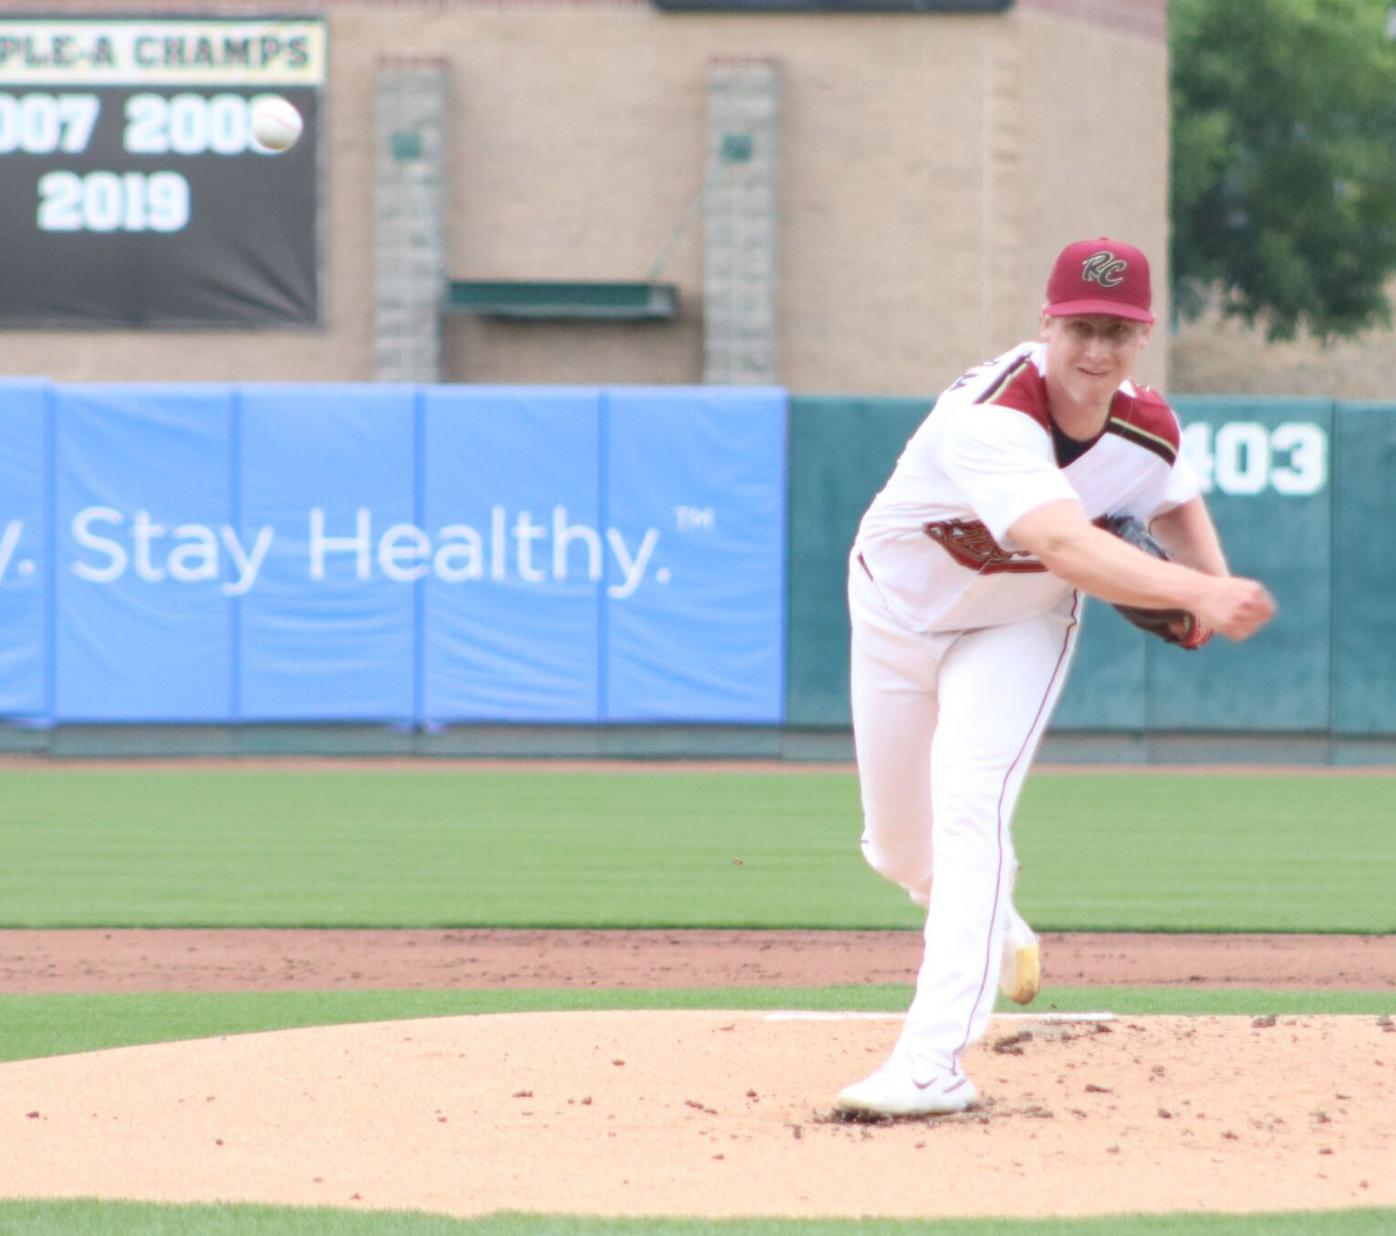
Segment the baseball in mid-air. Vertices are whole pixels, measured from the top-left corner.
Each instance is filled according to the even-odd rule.
[[[279,95],[270,94],[258,96],[252,100],[249,114],[251,135],[256,145],[265,151],[279,153],[290,149],[298,141],[303,129],[303,120],[300,114],[288,100]]]

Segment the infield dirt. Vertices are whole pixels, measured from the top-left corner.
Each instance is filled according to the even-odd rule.
[[[597,1214],[910,1216],[1079,1214],[1193,1210],[1239,1211],[1396,1205],[1396,1023],[1379,1017],[1122,1017],[1099,1024],[999,1017],[965,1061],[984,1103],[962,1116],[880,1125],[834,1122],[828,1108],[838,1088],[878,1065],[896,1035],[897,1017],[681,1011],[495,1015],[329,1027],[173,1043],[0,1065],[0,1196],[249,1201],[480,1214],[502,1209]],[[656,932],[96,932],[0,932],[0,991],[223,990],[370,987],[814,985],[911,982],[919,948],[917,933]],[[1396,988],[1396,938],[1045,936],[1046,983],[1068,984]]]
[[[0,930],[0,992],[83,992],[539,988],[803,987],[914,982],[922,944],[917,931],[742,931],[732,930],[566,931],[552,930],[388,930],[77,929],[58,931]],[[1048,933],[1043,936],[1044,981],[1049,985],[1235,987],[1396,991],[1396,936]]]

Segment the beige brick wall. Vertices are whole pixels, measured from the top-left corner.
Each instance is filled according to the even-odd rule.
[[[780,60],[783,86],[780,379],[797,392],[932,393],[971,363],[1034,334],[1047,268],[1059,246],[1085,235],[1110,233],[1140,244],[1156,259],[1160,308],[1166,308],[1167,61],[1160,30],[1138,19],[1162,9],[1159,0],[1026,0],[1004,15],[666,15],[644,4],[333,5],[324,139],[324,329],[248,333],[7,332],[0,366],[8,373],[46,373],[63,380],[371,380],[372,372],[371,80],[375,59],[386,52],[443,55],[451,72],[449,272],[456,279],[643,280],[702,186],[705,65],[712,56],[766,55]],[[680,286],[681,318],[666,324],[519,324],[452,316],[445,331],[448,379],[475,382],[698,382],[701,371],[702,220],[680,238],[659,277]],[[1158,386],[1167,383],[1167,331],[1160,332],[1141,375]]]
[[[1040,22],[1024,23],[1043,33],[1039,55],[1031,39],[1025,40],[1023,55],[1023,181],[1011,200],[1022,212],[1026,250],[1041,266],[1063,243],[1093,235],[1110,235],[1141,246],[1151,260],[1155,313],[1160,323],[1140,364],[1140,377],[1160,389],[1168,389],[1168,224],[1167,211],[1169,136],[1167,60],[1164,44],[1098,25],[1045,16]],[[1035,284],[1020,295],[1042,295]]]

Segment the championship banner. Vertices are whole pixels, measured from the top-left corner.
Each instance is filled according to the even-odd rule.
[[[0,286],[0,325],[15,327],[243,327],[316,324],[319,320],[317,130],[327,65],[327,25],[317,18],[0,18],[0,227],[5,238],[6,278]],[[273,151],[253,138],[253,106],[267,95],[289,102],[304,123],[300,138],[286,150]]]

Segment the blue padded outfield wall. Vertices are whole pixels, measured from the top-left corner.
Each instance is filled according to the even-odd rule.
[[[428,727],[471,722],[780,724],[785,713],[785,458],[787,399],[781,390],[718,388],[517,388],[356,385],[97,385],[0,382],[0,719],[37,728],[72,723],[374,722]]]

